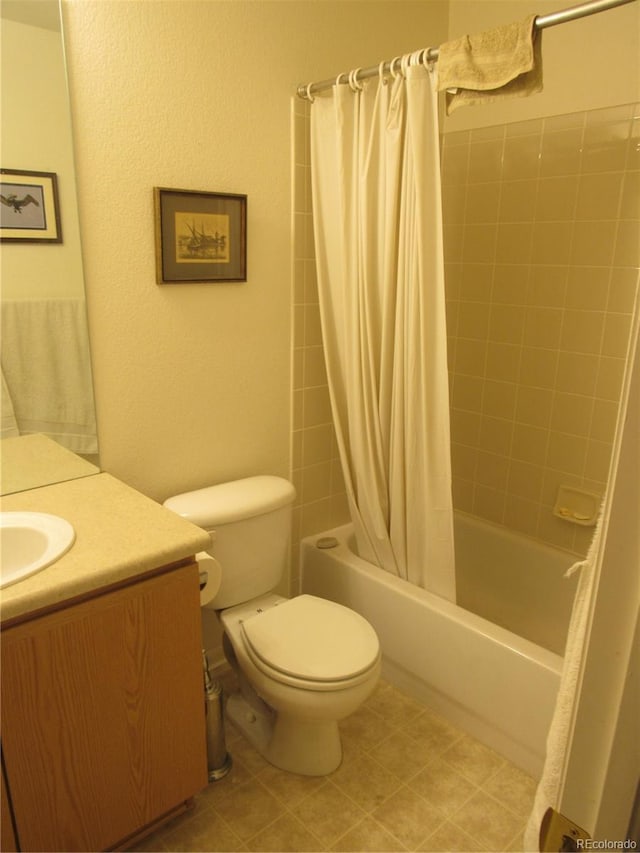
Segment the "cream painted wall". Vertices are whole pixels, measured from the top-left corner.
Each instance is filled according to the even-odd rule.
[[[640,2],[633,3],[561,25],[546,28],[542,31],[544,86],[543,92],[530,98],[503,100],[494,104],[460,109],[445,120],[442,131],[447,132],[593,109],[634,102],[640,98]],[[578,4],[568,0],[453,0],[450,5],[449,39],[524,19],[529,14],[543,15]]]
[[[63,0],[71,91],[102,466],[155,499],[213,482],[264,472],[287,475],[290,469],[291,193],[290,110],[297,84],[327,77],[357,65],[366,66],[446,37],[448,8],[445,2],[270,2],[203,0]],[[152,192],[154,185],[248,194],[248,282],[241,284],[159,286],[155,284]]]

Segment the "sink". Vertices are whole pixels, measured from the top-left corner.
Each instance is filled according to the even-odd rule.
[[[36,512],[0,512],[0,588],[16,583],[50,565],[71,548],[75,539],[75,531],[71,524],[64,519],[54,515]]]

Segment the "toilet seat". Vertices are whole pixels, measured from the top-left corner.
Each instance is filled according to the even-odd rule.
[[[296,687],[322,691],[338,690],[365,681],[380,659],[380,649],[377,635],[369,623],[355,611],[331,601],[310,595],[301,595],[250,615],[239,622],[240,633],[245,650],[256,667],[276,681]]]

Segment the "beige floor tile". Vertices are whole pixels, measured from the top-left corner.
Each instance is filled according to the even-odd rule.
[[[495,851],[503,850],[523,827],[524,821],[504,806],[483,791],[479,791],[451,817],[452,822],[473,838],[490,850]]]
[[[246,841],[283,814],[284,808],[278,800],[257,780],[252,780],[237,788],[214,808],[220,814],[242,841]]]
[[[480,853],[489,849],[482,845],[477,840],[470,836],[453,823],[447,821],[417,847],[417,851],[425,851],[425,853]]]
[[[346,718],[340,723],[340,730],[343,741],[350,740],[363,750],[367,751],[374,748],[392,733],[393,728],[383,717],[366,707],[362,707],[359,711]]]
[[[300,803],[292,809],[295,816],[306,826],[312,828],[313,832],[327,848],[346,832],[363,818],[365,814],[363,810],[330,781],[325,781],[324,785],[308,796]]]
[[[259,853],[310,853],[323,850],[323,845],[303,824],[292,815],[287,813],[276,820],[257,834],[247,842],[247,849]]]
[[[212,810],[205,810],[186,820],[161,837],[167,851],[239,851],[244,849],[242,841],[222,817]]]
[[[359,823],[337,841],[331,849],[335,851],[342,851],[348,853],[393,853],[406,850],[406,848],[374,819],[368,816]]]
[[[406,786],[403,786],[377,808],[373,811],[372,816],[390,833],[399,840],[407,849],[414,850],[419,843],[441,825],[445,819],[445,815],[432,804]]]
[[[379,805],[399,787],[401,781],[396,777],[391,775],[367,754],[345,763],[332,775],[332,781],[348,796],[367,812],[371,811]]]
[[[448,817],[459,809],[478,789],[474,784],[464,777],[441,757],[433,761],[416,776],[408,782],[410,788],[442,811]]]
[[[443,753],[444,760],[452,766],[463,776],[476,785],[482,785],[495,774],[505,763],[505,759],[483,744],[468,735],[465,735]]]
[[[388,738],[371,751],[371,756],[389,772],[401,779],[407,780],[417,774],[428,764],[432,757],[432,751],[428,745],[415,740],[403,731],[395,730]]]
[[[455,743],[460,740],[462,733],[445,719],[426,709],[415,718],[404,725],[401,729],[422,745],[430,750],[433,757],[441,754]]]
[[[528,818],[532,810],[537,784],[535,780],[523,771],[509,763],[505,763],[496,774],[483,785],[484,790],[498,800],[502,802],[513,811],[524,818]]]
[[[258,774],[257,778],[281,803],[290,809],[294,807],[310,794],[319,789],[325,782],[325,777],[316,777],[304,776],[284,771],[270,765]]]
[[[411,698],[384,681],[380,681],[370,699],[366,702],[365,706],[376,712],[392,726],[398,726],[405,725],[424,711],[424,706],[419,702]]]

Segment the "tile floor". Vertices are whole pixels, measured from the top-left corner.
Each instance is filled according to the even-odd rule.
[[[313,778],[284,773],[268,764],[231,725],[226,730],[227,747],[233,758],[233,771],[222,780],[212,784],[196,798],[195,809],[175,819],[134,849],[143,851],[360,851],[522,851],[523,834],[537,783],[518,768],[387,683],[382,681],[366,704],[341,724],[344,752],[343,764],[329,777]]]

